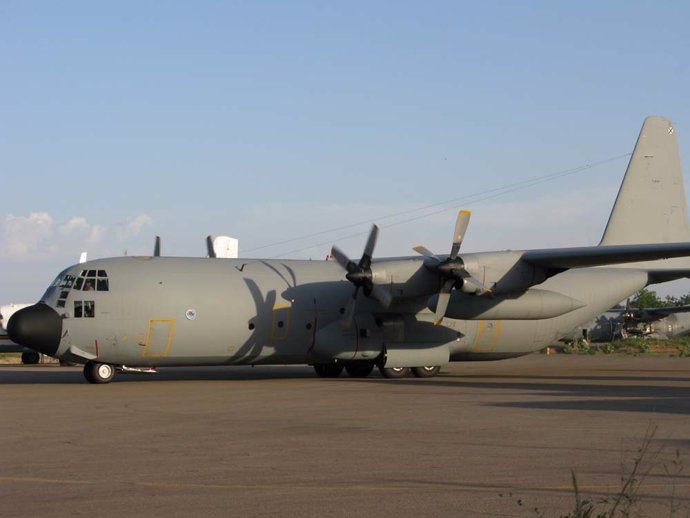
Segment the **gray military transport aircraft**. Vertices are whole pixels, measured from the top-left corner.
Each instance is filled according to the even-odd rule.
[[[151,256],[99,259],[72,266],[60,273],[38,303],[15,313],[7,328],[12,341],[66,361],[83,363],[85,378],[92,383],[108,383],[116,372],[154,372],[158,366],[310,364],[321,377],[335,377],[344,369],[352,376],[365,377],[377,366],[384,377],[433,376],[450,361],[500,359],[520,356],[539,350],[649,284],[690,276],[690,232],[677,144],[671,122],[658,116],[645,119],[600,246],[459,254],[470,215],[466,210],[459,213],[449,255],[436,255],[423,247],[414,247],[419,256],[372,260],[378,229],[374,225],[360,260],[354,262],[334,246],[332,253],[336,261],[188,258]]]

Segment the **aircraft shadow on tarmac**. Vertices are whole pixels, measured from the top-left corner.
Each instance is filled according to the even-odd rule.
[[[427,382],[439,386],[453,387],[458,390],[469,389],[477,389],[481,391],[505,391],[511,394],[511,398],[520,393],[526,393],[530,401],[487,402],[486,405],[503,408],[515,408],[557,410],[598,411],[621,411],[651,413],[682,414],[690,414],[690,387],[648,385],[644,382],[663,381],[668,382],[673,381],[688,382],[688,377],[678,378],[626,376],[539,376],[481,375],[479,376],[460,376],[452,381],[447,377],[441,376],[431,380],[395,380],[399,384]],[[535,401],[534,396],[549,398],[541,401]],[[581,381],[589,383],[566,383],[570,380]],[[629,383],[610,385],[610,381]],[[540,380],[552,380],[551,384]],[[377,381],[372,379],[362,381],[373,382]],[[494,381],[497,377],[504,381]],[[527,380],[536,380],[532,384]]]
[[[313,378],[318,383],[312,367],[280,367],[265,366],[254,368],[248,366],[216,367],[167,367],[154,374],[141,374],[119,373],[113,384],[122,383],[185,381],[231,381],[297,379]],[[81,367],[68,367],[46,366],[28,368],[23,366],[0,367],[0,385],[35,384],[80,384],[89,385],[85,382]]]
[[[326,380],[317,378],[310,367],[302,366],[262,366],[257,368],[247,367],[200,367],[166,368],[155,374],[121,374],[113,384],[146,382],[213,381],[228,382],[258,380],[282,380],[311,379],[313,383],[329,383],[334,385],[343,383],[394,384],[398,386],[416,386],[422,391],[426,385],[437,388],[450,388],[460,391],[469,389],[493,393],[493,398],[499,391],[509,393],[513,399],[516,394],[525,393],[529,401],[484,402],[488,407],[588,411],[619,411],[668,414],[690,414],[690,386],[662,386],[650,384],[656,382],[687,382],[689,377],[634,376],[608,375],[574,376],[482,375],[442,374],[436,378],[422,379],[411,378],[392,380],[377,377],[365,378],[344,377]],[[85,384],[80,368],[32,367],[13,366],[0,368],[0,385],[43,384]],[[535,396],[546,399],[534,401]]]

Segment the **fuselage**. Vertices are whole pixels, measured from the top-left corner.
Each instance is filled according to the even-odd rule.
[[[617,268],[589,268],[569,270],[549,278],[537,287],[572,297],[585,305],[558,317],[532,320],[462,320],[446,318],[440,326],[433,325],[434,316],[426,302],[438,287],[433,281],[426,292],[396,300],[385,310],[375,300],[359,294],[353,327],[342,326],[341,317],[353,290],[339,265],[331,261],[242,260],[157,257],[125,257],[90,261],[64,269],[40,301],[56,311],[61,318],[60,338],[54,351],[41,351],[72,361],[94,360],[109,364],[141,366],[239,364],[296,364],[373,359],[391,350],[421,351],[444,350],[446,361],[496,359],[518,356],[538,350],[571,332],[573,328],[640,289],[648,281],[644,270]],[[409,259],[390,282],[392,291],[404,292],[404,287],[425,274],[423,259]]]

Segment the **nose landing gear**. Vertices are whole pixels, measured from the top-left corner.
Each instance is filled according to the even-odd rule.
[[[90,361],[84,365],[84,375],[88,382],[94,384],[102,384],[109,383],[113,378],[115,374],[115,367],[109,364]]]

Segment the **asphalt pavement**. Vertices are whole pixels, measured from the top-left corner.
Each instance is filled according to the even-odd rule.
[[[167,368],[154,375],[118,374],[110,385],[89,385],[78,367],[0,365],[0,517],[244,516],[391,516],[535,516],[533,509],[557,517],[574,509],[573,470],[584,498],[612,500],[649,434],[649,448],[638,468],[639,489],[633,505],[649,516],[672,516],[674,505],[686,517],[690,504],[690,358],[534,355],[506,361],[450,364],[437,378],[390,380],[379,377],[319,379],[309,367],[239,367]]]

